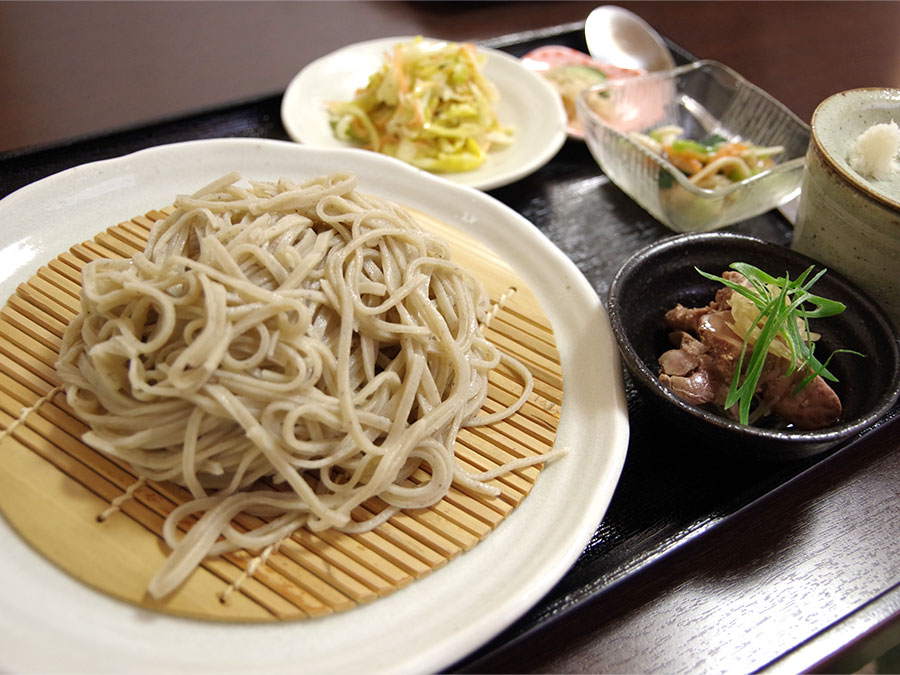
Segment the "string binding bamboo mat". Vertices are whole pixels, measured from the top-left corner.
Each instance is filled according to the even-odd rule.
[[[27,542],[62,569],[95,589],[139,606],[181,616],[222,621],[273,621],[296,620],[346,610],[390,593],[435,570],[484,539],[528,494],[540,474],[541,465],[521,469],[491,481],[502,492],[498,498],[481,497],[454,486],[443,500],[430,508],[405,511],[372,531],[357,535],[299,530],[276,546],[260,552],[239,551],[206,559],[183,586],[161,602],[144,593],[147,583],[169,552],[160,535],[167,514],[190,495],[177,485],[140,480],[126,464],[109,458],[80,442],[86,427],[68,407],[54,367],[65,325],[79,310],[81,267],[92,259],[126,257],[143,248],[151,225],[170,211],[162,209],[123,222],[58,256],[17,289],[0,314],[0,511]],[[524,362],[535,377],[535,392],[520,412],[500,423],[461,430],[455,450],[458,461],[474,471],[488,470],[516,458],[550,452],[554,441],[564,392],[560,364],[551,327],[534,295],[505,263],[476,240],[417,211],[416,220],[450,244],[454,260],[481,280],[491,297],[494,311],[484,334],[502,350]],[[520,390],[514,375],[502,366],[490,375],[486,413],[515,401]],[[254,518],[242,514],[234,522],[238,527],[255,525]]]

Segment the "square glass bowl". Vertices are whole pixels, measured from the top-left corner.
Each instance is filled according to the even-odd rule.
[[[698,61],[675,69],[595,85],[583,92],[576,101],[577,113],[585,131],[586,143],[601,169],[614,183],[654,217],[676,232],[698,232],[714,230],[755,216],[789,202],[799,194],[810,131],[809,127],[781,103],[722,64],[712,61]],[[697,187],[667,160],[633,138],[633,132],[646,133],[659,126],[676,125],[684,129],[684,138],[699,140],[714,133],[729,140],[743,140],[758,146],[783,146],[785,151],[774,157],[775,167],[725,187],[712,190]]]

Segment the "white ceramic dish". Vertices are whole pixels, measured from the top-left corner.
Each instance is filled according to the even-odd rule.
[[[617,351],[601,301],[578,269],[529,222],[488,195],[432,177],[391,158],[360,150],[321,150],[286,142],[246,139],[225,139],[175,144],[74,168],[27,186],[0,201],[0,259],[5,260],[0,291],[4,299],[36,269],[73,244],[88,239],[107,226],[170,203],[175,194],[188,192],[233,169],[257,179],[312,176],[350,168],[360,177],[360,188],[422,210],[482,240],[508,262],[536,294],[554,328],[562,362],[566,393],[556,443],[570,452],[542,472],[530,496],[480,544],[429,576],[370,604],[320,619],[269,625],[220,624],[172,618],[119,602],[76,582],[30,548],[0,519],[0,671],[288,673],[432,672],[452,664],[507,627],[550,590],[576,559],[602,519],[618,481],[628,442],[628,424]]]
[[[541,78],[528,70],[514,57],[494,49],[479,47],[479,51],[486,55],[485,76],[496,85],[499,92],[498,115],[501,123],[515,127],[515,139],[509,147],[489,154],[483,165],[473,171],[438,174],[449,181],[483,190],[498,188],[531,174],[549,161],[559,150],[566,138],[566,115],[559,97],[551,86]],[[299,142],[316,147],[329,148],[347,147],[346,143],[334,137],[325,105],[331,101],[350,100],[358,88],[365,86],[370,75],[382,66],[384,52],[398,43],[409,41],[412,37],[391,37],[353,44],[318,59],[301,70],[289,84],[283,98],[281,110],[282,121],[290,137]]]

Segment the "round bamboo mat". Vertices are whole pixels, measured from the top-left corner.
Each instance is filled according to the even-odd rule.
[[[518,470],[492,481],[502,492],[496,499],[477,496],[454,486],[443,500],[431,508],[405,511],[369,533],[355,535],[299,530],[277,547],[258,552],[241,551],[205,560],[182,587],[160,602],[145,594],[146,584],[168,554],[160,533],[167,514],[190,495],[177,485],[140,480],[129,467],[91,449],[79,440],[86,427],[68,407],[54,365],[65,325],[79,310],[81,266],[95,258],[128,257],[143,248],[150,226],[168,211],[154,211],[117,225],[57,257],[16,290],[0,313],[0,510],[22,537],[56,565],[91,587],[138,606],[181,616],[223,621],[290,621],[346,610],[392,592],[437,569],[487,536],[528,494],[539,475],[540,465]],[[551,327],[534,295],[504,262],[474,239],[421,213],[414,214],[423,226],[449,241],[455,260],[483,282],[495,306],[485,335],[501,349],[526,364],[535,377],[535,393],[515,416],[495,425],[461,430],[455,450],[459,462],[475,471],[488,470],[513,459],[545,453],[552,449],[559,418],[563,387],[560,365]],[[502,367],[491,375],[486,413],[515,400],[519,386],[514,375]],[[238,516],[236,525],[254,526],[253,517]]]

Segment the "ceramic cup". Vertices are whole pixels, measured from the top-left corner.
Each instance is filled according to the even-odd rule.
[[[814,112],[792,248],[843,274],[867,292],[890,316],[896,328],[900,329],[900,170],[881,180],[868,179],[852,168],[848,160],[850,150],[861,133],[874,125],[894,121],[900,124],[900,89],[869,88],[846,91],[833,95],[821,103]]]

